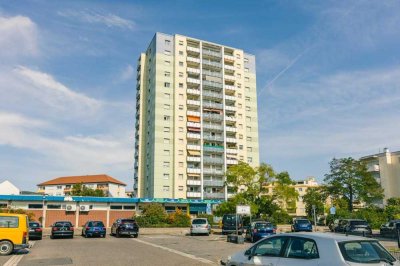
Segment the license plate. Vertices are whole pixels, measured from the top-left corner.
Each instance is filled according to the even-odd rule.
[[[32,229],[29,229],[29,232],[34,232],[36,230]]]

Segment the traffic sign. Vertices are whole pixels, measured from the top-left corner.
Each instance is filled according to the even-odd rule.
[[[236,208],[236,213],[239,214],[245,215],[249,215],[251,214],[250,207],[251,206],[245,205],[237,205]]]

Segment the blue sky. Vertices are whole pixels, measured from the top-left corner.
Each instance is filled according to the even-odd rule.
[[[400,1],[212,1],[0,1],[0,181],[7,178],[22,189],[34,190],[37,183],[57,176],[106,173],[132,185],[133,171],[133,154],[135,82],[136,61],[141,51],[145,50],[155,32],[186,35],[239,48],[256,55],[261,161],[269,163],[278,171],[287,170],[295,180],[314,175],[321,181],[328,170],[328,162],[334,157],[359,156],[376,153],[386,147],[397,151],[400,147]]]

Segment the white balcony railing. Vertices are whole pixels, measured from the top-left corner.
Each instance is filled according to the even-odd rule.
[[[200,128],[201,126],[201,124],[196,122],[187,122],[187,127],[191,127]]]
[[[196,106],[200,106],[200,101],[196,100],[192,100],[188,99],[187,102],[188,105]]]
[[[234,96],[229,95],[225,95],[225,99],[231,101],[236,101],[236,97]]]
[[[200,80],[199,79],[191,78],[187,78],[187,83],[192,84],[200,84]]]
[[[234,106],[225,105],[225,110],[231,111],[235,111],[238,109]]]
[[[193,57],[189,56],[188,55],[187,60],[188,62],[199,63],[200,63],[200,59],[198,58]]]
[[[234,56],[228,55],[224,55],[224,59],[228,61],[234,61],[235,57],[234,59]]]
[[[188,110],[187,113],[188,116],[195,116],[200,117],[200,112],[196,111],[194,111]]]
[[[187,185],[191,185],[200,186],[201,184],[201,180],[187,180]]]
[[[187,94],[196,95],[200,95],[200,90],[196,89],[187,89]]]
[[[208,186],[221,187],[225,186],[225,181],[223,180],[204,180],[203,182],[204,186]]]
[[[190,162],[200,162],[201,161],[201,157],[191,156],[187,156],[187,161]]]
[[[224,77],[226,80],[235,81],[236,81],[236,80],[235,76],[231,75],[229,75],[225,74]]]
[[[237,154],[238,152],[238,150],[237,149],[227,148],[226,151],[226,153],[231,154]]]
[[[187,169],[187,173],[195,174],[199,174],[201,173],[201,169],[199,168],[192,168],[188,167]]]
[[[200,49],[196,47],[188,46],[187,47],[187,51],[190,51],[196,53],[200,53]]]
[[[233,138],[226,138],[226,142],[231,143],[237,143],[237,139]]]
[[[234,66],[225,64],[224,67],[225,69],[230,70],[235,70]]]
[[[231,85],[224,85],[225,90],[236,91],[236,90],[235,86]]]
[[[200,198],[201,196],[201,192],[187,192],[187,197],[190,198]]]
[[[198,145],[188,144],[187,147],[188,150],[196,150],[200,151],[201,147],[202,146]]]
[[[187,138],[190,139],[200,139],[201,138],[201,134],[189,133],[187,133]]]
[[[228,165],[233,165],[238,164],[238,161],[235,159],[236,160],[232,159],[227,159],[227,161],[226,161]]]
[[[232,127],[228,126],[226,127],[226,131],[231,132],[237,132],[237,128],[236,127]]]
[[[236,122],[236,118],[232,116],[225,116],[225,120],[228,121]]]

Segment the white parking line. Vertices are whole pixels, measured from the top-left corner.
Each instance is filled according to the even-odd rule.
[[[188,258],[199,261],[206,264],[211,264],[215,265],[216,263],[209,260],[186,253],[176,250],[162,246],[144,241],[139,239],[131,239],[133,240],[143,244],[149,245],[154,247],[162,249]]]
[[[2,266],[17,266],[22,259],[25,255],[26,254],[21,254],[19,255],[18,254],[11,256],[11,258]],[[36,242],[34,241],[29,241],[30,247],[31,248],[33,247]]]

